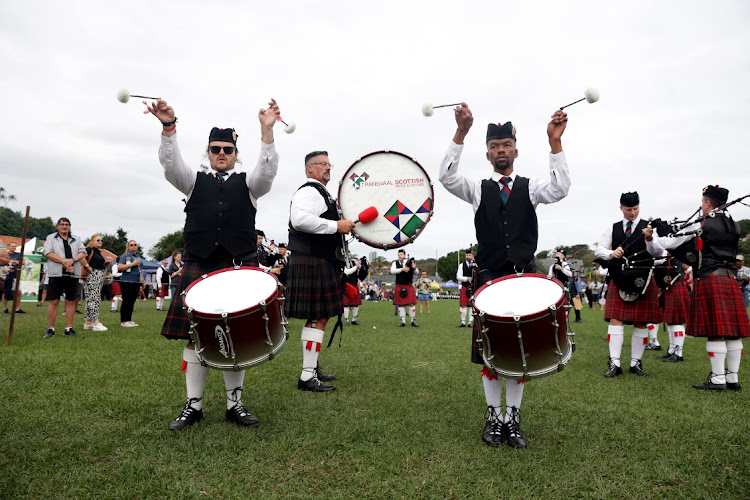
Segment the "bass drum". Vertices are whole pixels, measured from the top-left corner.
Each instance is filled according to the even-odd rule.
[[[234,267],[220,270],[203,276],[194,282],[183,292],[185,309],[190,322],[190,334],[195,345],[195,351],[203,365],[227,371],[238,371],[273,359],[285,344],[288,337],[287,322],[284,316],[282,286],[274,275],[254,267]]]
[[[482,355],[485,365],[498,374],[508,378],[527,380],[560,372],[571,358],[573,350],[566,326],[566,313],[567,299],[563,286],[558,280],[539,274],[508,275],[481,286],[474,295],[473,308],[477,330],[477,341],[482,347]]]
[[[374,220],[366,224],[357,224],[352,232],[354,237],[368,246],[385,249],[398,248],[414,241],[424,229],[433,214],[434,200],[433,184],[426,172],[416,160],[401,153],[387,150],[374,152],[357,159],[345,173],[339,184],[338,201],[342,217],[349,220],[357,220],[361,212],[373,206],[377,209],[379,216]]]

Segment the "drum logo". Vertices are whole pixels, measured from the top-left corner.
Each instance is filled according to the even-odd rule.
[[[381,187],[390,186],[398,188],[411,188],[424,186],[426,182],[424,178],[413,178],[389,179],[369,181],[371,176],[365,172],[361,174],[353,173],[348,177],[352,182],[352,186],[356,191],[363,187]]]
[[[223,355],[226,359],[229,357],[227,348],[228,344],[228,340],[227,335],[220,325],[215,326],[215,337],[217,338],[219,345],[219,353]]]
[[[354,173],[350,176],[350,180],[353,182],[352,187],[353,187],[357,190],[359,190],[361,186],[362,183],[366,182],[369,178],[370,176],[365,172],[364,172],[360,175]]]
[[[432,199],[428,198],[415,210],[408,208],[406,204],[398,200],[392,205],[384,215],[398,230],[393,239],[396,242],[401,242],[412,238],[423,228],[430,216],[432,208]]]

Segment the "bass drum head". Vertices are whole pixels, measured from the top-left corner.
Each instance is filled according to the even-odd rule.
[[[355,238],[371,247],[387,249],[400,247],[412,242],[422,231],[432,216],[434,204],[434,192],[432,183],[428,175],[415,159],[394,151],[380,151],[368,154],[357,160],[345,173],[339,184],[338,203],[344,219],[357,220],[362,211],[374,206],[378,212],[378,218],[366,224],[358,223],[352,232]]]
[[[494,317],[511,318],[515,316],[525,317],[548,311],[549,306],[559,304],[564,292],[559,282],[538,274],[526,274],[520,277],[512,276],[496,280],[480,288],[475,295],[474,305],[476,309]]]
[[[257,268],[249,268],[245,267],[237,269],[231,268],[214,272],[196,281],[185,290],[185,306],[197,312],[209,314],[232,314],[252,309],[262,301],[268,302],[278,289],[278,283],[275,277]]]

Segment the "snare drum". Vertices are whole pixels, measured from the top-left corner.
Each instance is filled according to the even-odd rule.
[[[571,358],[573,349],[567,332],[565,308],[567,301],[563,286],[558,280],[539,274],[523,274],[499,278],[479,288],[473,298],[473,308],[477,330],[477,343],[481,346],[484,363],[496,373],[508,378],[529,380],[561,371]]]
[[[190,321],[190,334],[195,345],[195,351],[203,365],[222,370],[238,371],[271,360],[282,348],[288,337],[287,322],[284,316],[282,287],[274,275],[254,267],[236,267],[219,270],[203,276],[192,283],[183,293],[184,306]]]
[[[378,218],[366,224],[357,224],[352,232],[353,236],[363,243],[376,248],[390,249],[400,247],[412,242],[422,231],[433,214],[434,198],[433,184],[425,171],[415,159],[394,151],[377,151],[359,158],[345,173],[339,184],[338,201],[342,217],[349,220],[356,220],[361,212],[373,205],[378,211]]]

